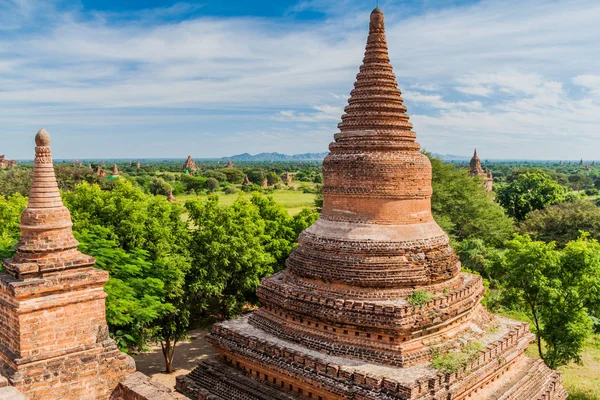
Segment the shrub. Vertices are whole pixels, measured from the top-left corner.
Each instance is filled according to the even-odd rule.
[[[409,297],[407,301],[411,305],[416,306],[420,306],[434,299],[435,297],[432,293],[426,292],[428,291],[415,290]]]

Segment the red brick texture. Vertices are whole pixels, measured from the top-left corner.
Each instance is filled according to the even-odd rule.
[[[8,382],[31,400],[106,399],[124,377],[136,369],[131,357],[120,352],[109,336],[105,316],[105,298],[104,285],[108,279],[108,273],[92,267],[96,260],[77,251],[78,243],[73,236],[69,211],[63,206],[55,179],[49,145],[49,135],[42,129],[36,137],[36,153],[33,182],[28,205],[21,217],[21,237],[16,247],[16,254],[10,259],[2,261],[7,273],[0,273],[0,373],[8,378]]]
[[[433,399],[498,398],[506,394],[507,398],[523,400],[567,398],[559,374],[522,354],[533,338],[526,324],[491,315],[480,303],[485,290],[480,277],[461,272],[459,260],[450,246],[448,235],[434,222],[431,212],[431,166],[427,157],[421,154],[388,57],[383,13],[377,8],[372,13],[364,60],[334,141],[323,165],[324,206],[320,219],[300,235],[298,245],[286,262],[287,270],[263,280],[257,292],[262,308],[248,316],[216,325],[208,338],[220,354],[219,358],[202,362],[190,375],[178,378],[177,389],[194,399],[265,400],[300,398],[320,400],[357,399]],[[432,358],[450,351],[460,351],[476,342],[482,347],[459,373],[445,374],[431,367]],[[410,300],[415,290],[428,291],[433,298],[423,304],[413,304]]]

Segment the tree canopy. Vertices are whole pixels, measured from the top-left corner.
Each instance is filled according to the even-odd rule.
[[[480,179],[475,179],[467,175],[467,171],[450,164],[447,164],[436,158],[430,158],[432,165],[432,184],[433,188],[432,209],[435,220],[453,239],[459,241],[471,238],[477,238],[483,240],[486,244],[497,245],[510,237],[514,231],[513,222],[506,215],[504,211],[494,200],[492,195],[486,192]]]
[[[563,250],[557,250],[554,242],[546,243],[532,240],[529,236],[516,235],[514,239],[507,243],[507,249],[495,274],[502,284],[504,298],[507,303],[524,310],[534,323],[533,329],[536,334],[539,353],[549,366],[554,368],[572,361],[580,361],[581,352],[586,339],[592,332],[592,320],[590,315],[595,311],[600,300],[600,244],[585,233],[579,239],[569,242]],[[542,341],[547,345],[543,348]]]
[[[511,175],[507,177],[507,182],[497,188],[497,198],[499,202],[505,209],[509,216],[513,217],[518,221],[522,221],[529,212],[542,209],[547,206],[560,203],[568,199],[567,192],[565,188],[555,181],[545,172],[541,170],[526,170],[524,171],[514,171]]]
[[[581,231],[588,232],[594,239],[600,239],[600,208],[590,201],[586,200],[578,200],[573,202],[566,202],[551,206],[541,210],[536,210],[529,213],[526,218],[520,225],[520,231],[530,235],[533,239],[548,242],[555,241],[558,246],[563,247],[570,241],[577,239],[580,235]]]

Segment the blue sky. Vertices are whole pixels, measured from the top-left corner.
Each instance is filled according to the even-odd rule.
[[[340,0],[271,1],[241,0],[196,2],[91,0],[0,0],[0,152],[11,158],[32,158],[34,133],[43,126],[52,134],[54,156],[60,158],[210,157],[274,151],[290,154],[327,151],[362,59],[371,9],[376,1]],[[600,159],[600,3],[596,0],[459,1],[447,0],[379,0],[386,17],[390,55],[420,144],[431,152],[469,155],[476,146],[482,158]]]

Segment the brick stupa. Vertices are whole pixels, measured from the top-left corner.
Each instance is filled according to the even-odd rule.
[[[485,190],[491,193],[493,190],[493,178],[492,173],[488,171],[489,172],[484,171],[481,165],[481,161],[477,154],[477,150],[475,148],[473,157],[470,161],[469,170],[469,176],[476,176],[480,177],[483,181]]]
[[[198,170],[198,168],[195,162],[192,158],[191,156],[188,156],[182,167],[182,170],[190,172],[194,172]]]
[[[105,316],[105,298],[104,285],[108,280],[108,272],[94,268],[95,259],[77,251],[78,243],[73,235],[70,213],[63,205],[58,188],[51,156],[49,134],[43,129],[37,132],[33,179],[28,205],[21,215],[21,236],[12,258],[2,261],[6,272],[0,274],[0,374],[8,378],[8,383],[32,400],[92,400],[107,399],[120,380],[135,370],[133,359],[119,351],[114,342],[109,336]]]
[[[432,174],[429,158],[421,154],[388,58],[383,13],[377,8],[371,14],[370,29],[364,61],[333,143],[323,165],[323,210],[320,219],[300,235],[298,246],[289,257],[286,270],[263,280],[258,290],[262,308],[250,315],[215,325],[209,339],[220,355],[216,358],[204,361],[187,376],[178,378],[177,389],[193,399],[253,400],[312,399],[318,400],[417,399],[564,399],[566,395],[559,376],[542,362],[523,355],[533,338],[526,324],[489,314],[480,303],[485,290],[480,277],[462,272],[447,235],[435,222],[431,214]],[[443,372],[432,367],[432,361],[450,352],[465,356],[465,364],[456,373]]]

